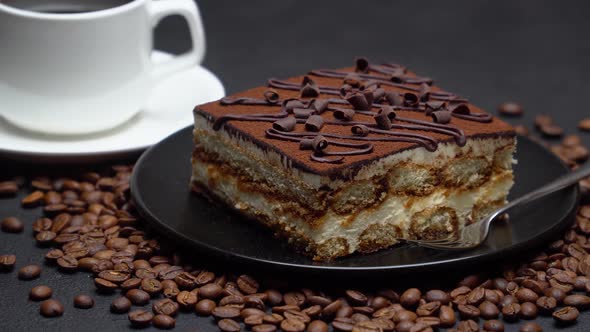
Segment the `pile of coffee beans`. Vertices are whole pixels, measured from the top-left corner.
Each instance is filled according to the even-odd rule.
[[[281,330],[289,332],[369,331],[428,332],[440,327],[458,331],[504,331],[504,322],[522,321],[520,332],[543,330],[534,320],[538,316],[552,316],[557,323],[565,326],[576,321],[582,311],[590,307],[590,205],[581,205],[576,221],[562,237],[528,260],[493,275],[468,275],[448,289],[390,288],[368,290],[360,284],[349,289],[329,290],[278,286],[250,275],[230,271],[218,272],[194,266],[147,232],[130,201],[129,182],[133,166],[120,165],[103,172],[86,172],[74,177],[38,177],[30,180],[31,191],[21,202],[23,208],[41,207],[43,215],[30,224],[38,245],[47,247],[45,259],[62,272],[85,271],[93,275],[97,293],[121,293],[111,302],[110,311],[115,315],[126,314],[132,327],[145,327],[151,325],[161,329],[174,328],[178,312],[191,312],[214,320],[221,331],[232,332],[249,329],[255,332],[270,332]],[[559,145],[550,148],[573,168],[588,158],[588,152],[577,136],[566,136]],[[40,301],[39,312],[46,317],[59,317],[66,310],[63,304],[52,298],[53,290],[41,284],[31,289],[29,296],[32,301]],[[561,132],[549,117],[537,117],[536,126],[545,136],[560,136]],[[18,270],[18,277],[27,281],[41,276],[41,267],[31,264]],[[2,220],[2,230],[6,232],[21,232],[25,226],[19,219],[8,217]],[[17,181],[0,182],[0,197],[13,197],[20,187]],[[94,307],[92,296],[81,294],[72,299],[72,307],[87,309]],[[4,272],[13,270],[17,257],[3,253],[0,257],[0,270]],[[523,109],[518,104],[502,105],[502,114],[520,115]],[[582,187],[590,188],[590,178],[581,182]],[[522,126],[517,129],[521,134],[527,134],[528,130]],[[132,305],[144,306],[144,309],[131,310]]]

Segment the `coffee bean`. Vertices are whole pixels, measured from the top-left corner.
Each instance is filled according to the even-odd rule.
[[[541,332],[543,331],[542,327],[538,324],[534,322],[527,322],[520,327],[519,332]]]
[[[154,317],[153,316],[152,322],[154,326],[160,329],[172,329],[175,327],[175,323],[176,323],[175,319],[171,317],[166,315],[159,314]]]
[[[13,181],[0,181],[0,197],[15,197],[18,191],[18,184]]]
[[[538,298],[539,297],[535,292],[530,289],[526,288],[520,288],[516,293],[515,295],[517,299],[521,302],[535,302]]]
[[[425,304],[419,306],[416,310],[416,314],[419,316],[429,316],[433,315],[437,313],[441,306],[441,303],[437,301],[433,301],[435,302],[429,302]]]
[[[559,137],[563,135],[563,129],[560,127],[556,125],[552,124],[548,125],[547,125],[539,127],[539,129],[544,136],[551,137]]]
[[[141,289],[142,289],[151,295],[154,296],[162,291],[162,287],[160,282],[158,280],[154,279],[143,279],[141,285]]]
[[[189,309],[193,307],[198,301],[198,297],[196,293],[187,291],[182,291],[177,295],[176,300],[182,309]]]
[[[354,304],[360,305],[364,305],[367,303],[368,299],[366,295],[359,291],[355,290],[346,290],[345,294],[348,300],[352,302]]]
[[[306,298],[304,294],[300,292],[289,292],[285,294],[284,293],[283,299],[284,303],[288,305],[302,306],[306,301]]]
[[[59,268],[63,271],[75,271],[78,267],[78,263],[77,259],[67,254],[57,259],[57,263]]]
[[[480,311],[481,317],[485,319],[493,319],[498,317],[500,312],[497,306],[491,302],[487,301],[485,301],[480,304],[478,308]]]
[[[485,289],[482,287],[477,287],[467,294],[467,303],[476,306],[480,304],[480,303],[484,301],[485,293]]]
[[[549,125],[551,125],[554,123],[552,118],[550,116],[546,115],[537,115],[535,118],[534,122],[536,127],[541,127]]]
[[[525,126],[521,125],[518,125],[514,126],[514,129],[517,134],[523,136],[527,136],[529,135],[529,131]]]
[[[303,332],[305,329],[305,324],[302,322],[298,320],[294,319],[284,319],[280,324],[281,330],[287,332]]]
[[[220,319],[217,324],[220,330],[224,332],[237,332],[241,330],[240,324],[237,322],[231,319]]]
[[[314,320],[308,325],[307,330],[309,332],[327,332],[329,331],[329,327],[324,321],[318,320]]]
[[[45,300],[51,297],[53,293],[53,290],[49,287],[44,285],[40,285],[32,288],[29,294],[29,298],[34,301],[38,301]]]
[[[417,319],[417,315],[413,312],[408,310],[402,309],[403,310],[396,311],[393,317],[393,321],[396,323],[407,320],[410,321],[414,321]]]
[[[211,315],[213,311],[216,307],[216,303],[213,301],[209,299],[203,299],[196,303],[195,308],[196,313],[199,315],[203,316],[207,316]]]
[[[228,318],[229,319],[236,319],[241,316],[240,315],[240,309],[238,308],[233,307],[229,306],[218,306],[220,307],[216,307],[212,310],[212,314],[215,318],[220,319]]]
[[[114,283],[121,283],[129,279],[130,277],[129,273],[125,272],[118,271],[112,270],[106,270],[99,273],[98,276],[99,277],[106,280],[110,281]]]
[[[521,303],[520,316],[520,318],[527,319],[533,319],[537,317],[538,313],[538,309],[536,305],[534,303],[530,302],[523,302],[525,303]]]
[[[264,316],[263,317],[263,322],[266,323],[275,325],[279,325],[284,319],[284,317],[279,314],[273,313],[272,314],[268,314]]]
[[[246,294],[253,294],[257,292],[259,287],[259,285],[257,281],[250,276],[246,275],[242,275],[238,277],[237,282],[236,280],[239,289]]]
[[[521,116],[524,112],[523,113],[523,108],[520,104],[513,102],[507,102],[500,104],[498,107],[498,111],[501,115],[510,116]]]
[[[590,118],[585,118],[587,119],[580,120],[578,124],[578,128],[581,130],[586,131],[590,131]]]
[[[223,288],[217,284],[213,283],[212,283],[204,285],[200,288],[199,289],[199,296],[203,298],[214,299],[215,299],[221,296],[223,292]]]
[[[429,302],[433,302],[437,301],[441,303],[442,305],[446,305],[450,303],[451,299],[451,297],[448,293],[441,290],[429,290],[425,295],[425,299]]]
[[[49,244],[56,238],[57,234],[51,231],[44,231],[40,232],[35,236],[36,240],[39,245],[45,245]]]
[[[82,309],[89,309],[93,307],[95,303],[93,298],[89,296],[84,294],[81,294],[74,297],[74,307]]]
[[[144,310],[139,309],[141,310],[135,310],[131,312],[129,312],[128,317],[129,320],[132,326],[137,327],[145,327],[149,325],[154,317],[154,316],[151,312]]]
[[[560,303],[564,300],[567,295],[563,290],[556,288],[551,287],[551,288],[546,289],[544,293],[546,296],[554,298],[557,302],[558,303]]]
[[[259,314],[261,315],[251,315],[244,318],[244,323],[248,326],[253,326],[263,324],[263,318],[264,314]]]
[[[355,332],[381,332],[384,330],[378,325],[372,321],[363,321],[358,323],[353,327],[352,331]]]
[[[579,309],[585,309],[590,307],[590,297],[585,295],[577,294],[573,294],[566,296],[563,301],[563,305],[575,307]]]
[[[64,306],[58,301],[53,299],[50,299],[43,301],[40,306],[40,312],[44,317],[48,317],[49,318],[62,316],[64,312]]]
[[[301,321],[307,324],[308,323],[311,321],[311,318],[306,314],[300,311],[292,310],[288,310],[283,314],[286,319],[296,319]]]
[[[478,323],[473,320],[468,320],[464,321],[461,321],[458,325],[457,330],[461,332],[475,332],[479,331],[479,327]]]
[[[260,324],[262,325],[257,325],[252,327],[252,331],[255,332],[275,332],[276,330],[276,326],[271,324]]]
[[[576,321],[579,315],[579,311],[575,307],[567,306],[555,311],[554,311],[552,315],[554,319],[560,322],[564,323],[568,323]]]
[[[110,308],[111,312],[119,314],[123,313],[127,313],[130,309],[132,304],[130,300],[128,298],[124,297],[118,297],[111,302]]]
[[[440,307],[439,314],[440,323],[442,327],[450,327],[454,325],[456,321],[455,313],[452,307],[448,306],[449,305],[445,305]]]
[[[458,305],[457,309],[458,309],[461,318],[465,319],[478,318],[481,314],[480,310],[476,307],[472,305]]]
[[[18,278],[22,280],[30,280],[38,278],[41,274],[41,270],[42,271],[40,266],[35,264],[31,264],[33,265],[28,265],[23,267],[18,270]]]
[[[20,233],[22,232],[24,228],[24,224],[18,218],[14,217],[7,217],[0,222],[0,227],[2,231],[9,233]]]
[[[149,295],[146,291],[139,289],[130,289],[125,295],[125,297],[129,299],[134,305],[142,306],[150,302],[150,293]]]
[[[504,320],[508,321],[512,321],[516,319],[519,315],[521,310],[521,308],[520,304],[516,303],[510,303],[505,305],[504,305],[502,309],[502,313]]]
[[[414,322],[410,321],[402,321],[396,325],[395,331],[398,332],[410,332],[412,328],[416,325]]]
[[[16,262],[16,256],[11,254],[2,254],[4,255],[0,255],[0,271],[10,271],[13,269]]]
[[[44,193],[41,191],[34,191],[21,200],[21,205],[26,208],[30,208],[38,206],[42,201],[44,197]]]
[[[549,314],[553,312],[557,305],[557,302],[555,298],[545,296],[541,296],[536,302],[536,304],[539,310],[542,314]]]
[[[94,280],[97,290],[105,292],[109,292],[114,290],[117,289],[117,285],[109,281],[105,280],[101,278],[95,278]]]
[[[420,290],[416,288],[411,288],[402,293],[402,294],[400,298],[400,304],[405,308],[411,308],[416,306],[420,300],[421,294]]]
[[[152,306],[152,310],[154,314],[159,315],[176,316],[178,312],[179,308],[179,304],[169,299],[163,299],[156,301]]]
[[[483,327],[485,331],[496,332],[503,332],[504,330],[504,325],[501,321],[497,320],[493,319],[495,320],[489,320],[485,322],[484,321]]]

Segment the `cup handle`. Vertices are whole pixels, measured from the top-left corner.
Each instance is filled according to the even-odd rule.
[[[205,35],[199,11],[194,0],[165,0],[155,1],[151,0],[148,8],[150,15],[153,29],[164,17],[176,14],[182,15],[187,21],[191,36],[192,42],[192,50],[186,54],[177,56],[167,61],[154,65],[152,72],[152,76],[155,80],[159,80],[177,72],[191,67],[202,62],[205,52]]]

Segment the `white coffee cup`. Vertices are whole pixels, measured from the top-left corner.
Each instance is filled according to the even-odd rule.
[[[51,134],[85,134],[106,130],[124,123],[138,113],[147,101],[152,85],[168,76],[201,62],[205,51],[205,37],[199,12],[193,0],[116,0],[113,7],[92,11],[76,13],[50,13],[17,8],[9,5],[9,0],[0,0],[0,115],[15,126],[32,131]],[[191,33],[193,46],[191,51],[161,64],[155,64],[151,62],[153,28],[163,17],[179,13],[186,18]],[[82,5],[93,1],[78,1]]]

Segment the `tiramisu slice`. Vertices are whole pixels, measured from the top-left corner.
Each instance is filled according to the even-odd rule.
[[[469,103],[466,99],[432,85],[432,79],[417,76],[398,64],[371,64],[361,57],[354,67],[335,70],[314,70],[306,75],[285,80],[269,79],[268,86],[256,88],[195,108],[194,151],[192,161],[192,188],[220,201],[241,213],[275,230],[276,234],[288,240],[297,250],[318,260],[328,260],[358,252],[367,253],[391,246],[401,239],[431,239],[452,234],[505,203],[507,194],[513,183],[512,165],[516,142],[514,129]]]

